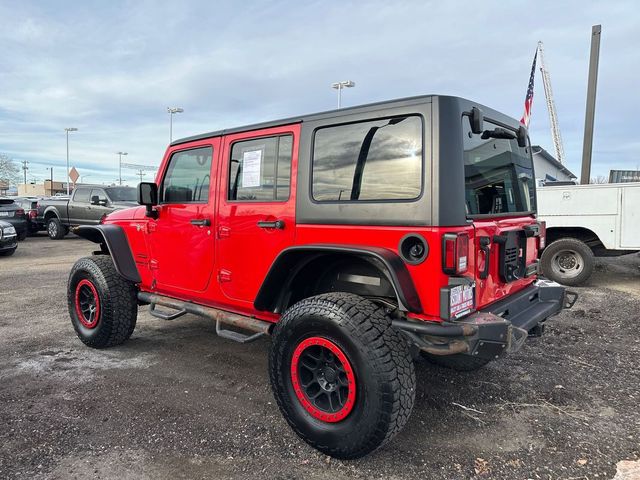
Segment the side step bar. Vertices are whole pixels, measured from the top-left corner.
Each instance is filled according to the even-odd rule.
[[[188,313],[214,320],[216,324],[216,333],[221,337],[241,343],[248,343],[270,334],[273,324],[269,322],[227,312],[217,309],[146,292],[138,292],[138,300],[149,304],[149,313],[153,316],[165,320],[174,320]],[[250,334],[245,334],[235,331],[222,328],[222,324],[253,332]],[[156,310],[157,305],[176,310],[175,314]]]

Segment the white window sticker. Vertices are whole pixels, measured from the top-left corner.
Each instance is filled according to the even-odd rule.
[[[261,172],[262,150],[253,150],[243,152],[242,175],[242,187],[246,188],[253,187],[257,187],[261,186]]]

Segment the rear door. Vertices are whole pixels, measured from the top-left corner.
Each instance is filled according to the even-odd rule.
[[[296,178],[300,125],[291,125],[225,136],[221,168],[218,206],[218,277],[222,291],[228,298],[252,303],[272,263],[280,252],[294,243],[295,229],[295,206]]]
[[[90,201],[91,189],[86,187],[77,187],[73,193],[72,199],[68,203],[68,222],[72,225],[79,225],[86,224],[90,214],[90,207],[91,209]],[[67,219],[63,219],[63,223],[67,221]],[[59,209],[63,209],[62,205]]]
[[[473,265],[476,282],[476,307],[480,308],[524,287],[534,281],[535,267],[537,260],[537,222],[535,218],[535,197],[533,163],[529,146],[519,147],[516,139],[500,138],[481,138],[481,134],[472,134],[468,117],[463,117],[464,158],[465,166],[465,200],[468,217],[473,220],[474,236],[471,252],[475,252]],[[484,129],[491,130],[501,127],[485,119]]]

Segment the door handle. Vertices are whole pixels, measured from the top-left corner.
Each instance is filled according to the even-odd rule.
[[[266,228],[283,229],[285,228],[285,224],[284,220],[277,220],[273,221],[259,221],[257,222],[257,226],[261,228]]]
[[[488,277],[490,265],[490,250],[491,252],[490,245],[491,241],[489,237],[483,236],[479,240],[480,248],[484,253],[484,258],[485,262],[484,269],[480,272],[479,277],[481,279],[485,279]]]
[[[200,226],[202,227],[211,225],[211,223],[209,219],[193,219],[189,221],[191,222],[190,223],[195,226]]]

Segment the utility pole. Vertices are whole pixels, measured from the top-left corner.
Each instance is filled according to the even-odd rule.
[[[142,182],[142,177],[146,175],[142,169],[140,169],[136,175],[138,175],[140,178],[140,182]]]
[[[29,168],[27,167],[28,163],[28,161],[26,160],[24,160],[20,163],[22,163],[22,168],[24,175],[25,195],[27,192],[26,193],[27,176],[27,171]]]
[[[581,174],[581,184],[589,184],[591,167],[595,112],[595,107],[597,84],[599,58],[601,31],[601,25],[594,25],[592,28],[591,47],[588,82],[583,145],[582,165]]]

